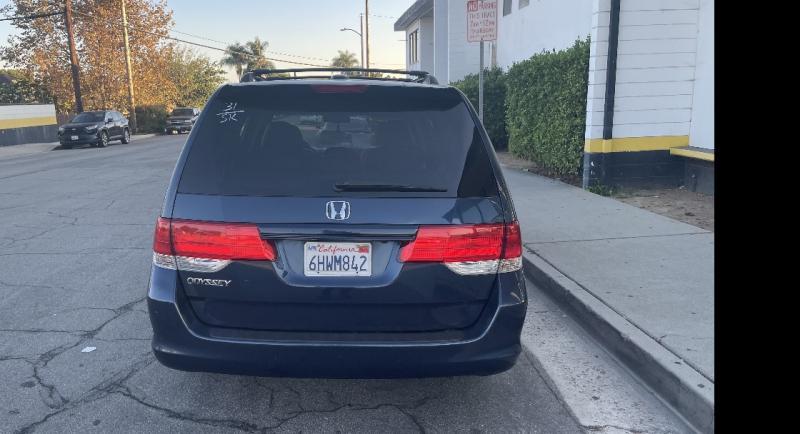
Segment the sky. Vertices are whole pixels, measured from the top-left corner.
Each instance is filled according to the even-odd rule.
[[[359,36],[352,32],[339,30],[345,26],[359,31],[359,14],[364,12],[365,0],[167,0],[167,4],[173,11],[174,26],[172,36],[206,45],[225,47],[220,43],[185,35],[180,32],[228,43],[249,41],[256,36],[269,42],[270,57],[324,65],[328,65],[338,50],[348,50],[360,58]],[[404,32],[394,32],[393,23],[415,0],[369,0],[370,16],[370,67],[404,69]],[[0,44],[5,44],[9,36],[16,29],[7,22],[0,22]],[[194,46],[195,51],[208,55],[212,60],[220,60],[222,52]],[[286,63],[276,62],[277,67],[303,67]],[[234,72],[229,72],[229,81],[239,81]],[[0,0],[2,6],[9,4],[10,0]],[[286,54],[308,58],[291,57]]]

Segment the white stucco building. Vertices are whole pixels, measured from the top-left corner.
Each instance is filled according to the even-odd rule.
[[[463,0],[418,0],[397,20],[394,26],[395,31],[404,31],[406,36],[406,64],[408,70],[423,70],[431,73],[444,85],[461,79],[468,74],[479,72],[479,43],[467,43],[466,2]],[[485,53],[487,61],[491,58],[491,47],[487,43]]]
[[[712,192],[714,151],[714,0],[498,0],[498,38],[495,44],[486,44],[487,66],[495,64],[505,69],[542,51],[568,48],[579,38],[591,37],[586,111],[584,184],[638,182],[683,183],[693,189]],[[466,0],[418,0],[395,24],[395,30],[405,31],[407,44],[407,68],[431,71],[442,83],[449,83],[478,70],[478,43],[466,43]]]
[[[497,65],[507,70],[513,63],[527,59],[531,56],[544,50],[562,49],[570,46],[579,38],[586,38],[590,33],[594,0],[523,0],[498,0],[498,18]]]
[[[606,183],[616,183],[621,180],[668,181],[677,176],[689,188],[709,192],[713,191],[714,131],[714,0],[593,0],[585,154],[584,167],[584,184],[597,180]],[[614,76],[609,75],[609,54],[613,55],[616,44]],[[609,78],[613,78],[612,99],[607,97]],[[617,14],[616,26],[611,20]],[[616,39],[610,30],[615,28]]]

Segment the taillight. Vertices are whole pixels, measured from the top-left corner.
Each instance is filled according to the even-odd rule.
[[[154,240],[154,264],[166,268],[200,272],[212,272],[219,271],[234,260],[273,261],[276,257],[275,249],[269,241],[261,239],[258,228],[251,224],[208,222],[159,218],[157,222]]]
[[[176,269],[176,264],[175,257],[172,252],[170,230],[170,221],[171,220],[159,217],[156,223],[153,246],[153,261],[154,265],[164,268],[171,269]]]
[[[521,240],[518,222],[507,224],[453,225],[431,226],[420,226],[416,238],[400,250],[399,261],[404,262],[433,262],[442,263],[458,274],[470,275],[517,271],[521,268]]]
[[[156,224],[153,247],[154,252],[167,255],[172,255],[172,252],[170,236],[170,221],[171,220],[159,217],[157,220]]]
[[[275,251],[268,243],[261,239],[258,229],[255,225],[203,222],[180,220],[173,220],[171,224],[172,246],[175,256],[181,256],[214,259],[241,260],[264,260],[271,261],[275,259]]]
[[[416,239],[401,249],[400,256],[400,262],[460,262],[499,259],[502,251],[503,231],[503,224],[483,225],[431,226],[423,226],[418,229]]]
[[[517,221],[505,225],[504,244],[504,251],[498,265],[498,272],[508,272],[517,271],[522,268],[522,244],[520,227]]]

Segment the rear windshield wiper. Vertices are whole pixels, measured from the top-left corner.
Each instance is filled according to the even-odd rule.
[[[437,187],[410,185],[386,184],[362,184],[338,183],[334,185],[336,191],[367,192],[447,192],[447,189]]]

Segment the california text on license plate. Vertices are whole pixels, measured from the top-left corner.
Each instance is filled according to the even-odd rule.
[[[372,252],[370,243],[313,242],[305,242],[304,247],[304,276],[371,276],[371,266]]]

